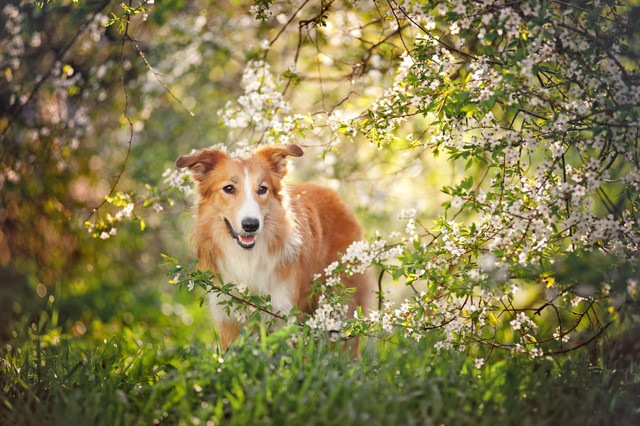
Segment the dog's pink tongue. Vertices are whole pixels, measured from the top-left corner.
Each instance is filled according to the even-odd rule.
[[[240,235],[239,237],[242,244],[247,245],[254,243],[256,239],[256,236],[254,235]]]

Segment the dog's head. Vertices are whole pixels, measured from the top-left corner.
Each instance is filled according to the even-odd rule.
[[[287,156],[299,157],[303,155],[302,149],[295,144],[267,146],[260,148],[247,157],[233,157],[227,152],[215,149],[206,149],[178,158],[176,165],[179,168],[189,167],[198,186],[199,200],[199,215],[213,222],[209,225],[218,229],[224,227],[231,238],[235,239],[239,246],[247,250],[252,249],[267,223],[277,215],[284,214],[282,203],[282,180],[287,172]]]

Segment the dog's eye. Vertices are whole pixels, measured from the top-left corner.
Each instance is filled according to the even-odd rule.
[[[234,194],[235,192],[235,187],[232,185],[228,185],[222,188],[225,193],[230,194]]]
[[[268,189],[266,186],[263,185],[258,188],[257,193],[259,195],[263,195],[267,193]]]

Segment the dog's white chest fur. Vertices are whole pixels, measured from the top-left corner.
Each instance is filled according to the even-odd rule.
[[[273,310],[287,315],[294,305],[294,296],[291,292],[291,283],[284,281],[277,276],[276,271],[280,257],[269,253],[265,241],[258,241],[252,250],[246,250],[238,246],[235,240],[229,239],[224,251],[225,255],[220,258],[216,259],[217,268],[221,275],[224,282],[236,284],[240,288],[247,287],[251,294],[262,296],[270,296]],[[211,305],[214,318],[225,321],[237,321],[232,317],[228,317],[221,306],[217,306],[220,300],[224,300],[224,296],[212,295]]]

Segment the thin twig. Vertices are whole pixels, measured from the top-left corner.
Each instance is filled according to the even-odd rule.
[[[124,55],[125,46],[130,38],[128,33],[130,24],[130,19],[127,17],[121,43],[120,53],[121,75],[121,81],[122,89],[125,101],[123,108],[123,116],[128,123],[129,127],[129,137],[127,143],[127,151],[119,172],[116,176],[114,181],[108,193],[100,204],[96,207],[92,209],[86,220],[89,220],[100,208],[106,204],[108,199],[114,192],[120,180],[123,175],[130,156],[134,134],[134,129],[133,122],[127,111],[129,104],[129,98],[126,83]],[[129,0],[129,6],[130,8],[133,0]]]
[[[547,355],[558,355],[574,351],[578,349],[588,345],[598,338],[603,334],[609,326],[613,324],[613,321],[610,321],[595,335],[589,339],[581,343],[570,348],[565,349],[561,350],[548,352]]]

